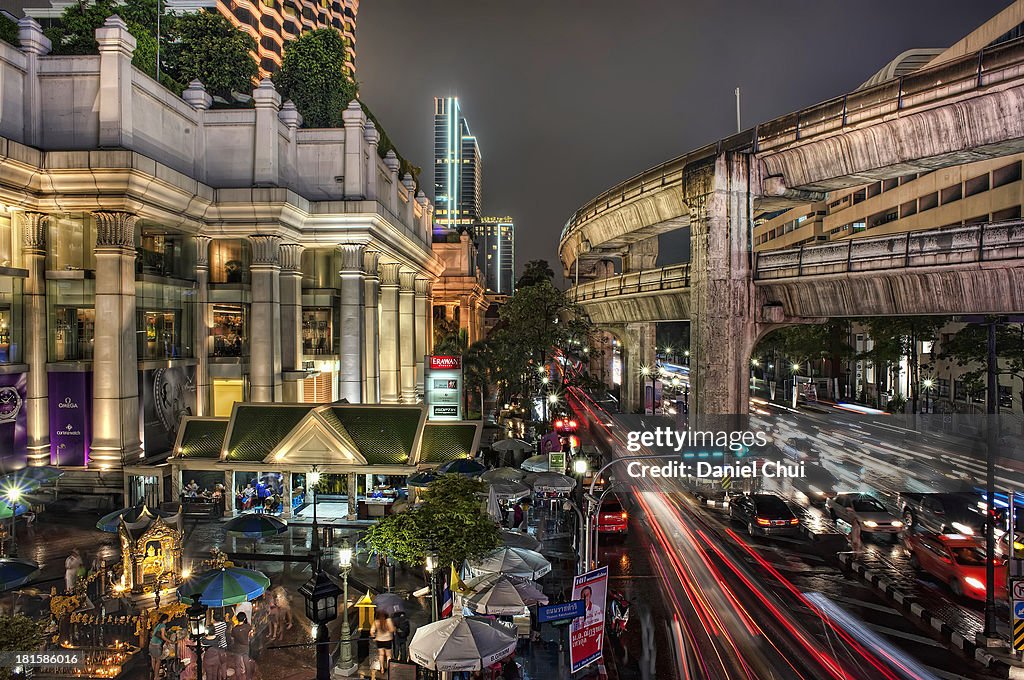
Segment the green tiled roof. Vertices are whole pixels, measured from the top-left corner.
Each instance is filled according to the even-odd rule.
[[[188,420],[184,425],[184,431],[182,435],[180,451],[177,455],[181,458],[208,458],[215,459],[219,457],[228,423],[227,419],[221,420]]]
[[[313,405],[294,405],[273,406],[262,404],[236,404],[235,416],[227,446],[227,460],[246,461],[263,461],[269,454],[314,407]]]
[[[344,406],[323,409],[319,414],[326,417],[328,413],[332,414],[331,423],[335,420],[347,433],[369,465],[402,465],[407,464],[411,455],[422,413],[422,409],[414,408],[358,407]]]
[[[337,437],[347,444],[353,449],[357,451],[360,449],[344,426],[336,413],[336,409],[326,408],[316,412],[329,427],[333,430]]]
[[[449,424],[427,423],[424,428],[421,443],[421,449],[420,462],[442,464],[455,459],[469,457],[473,452],[473,445],[476,433],[476,424]]]

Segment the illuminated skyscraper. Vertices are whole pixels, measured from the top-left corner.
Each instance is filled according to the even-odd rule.
[[[435,226],[447,229],[470,227],[479,222],[481,213],[481,156],[476,137],[471,134],[467,121],[462,115],[458,98],[452,97],[443,98],[435,97],[434,136],[435,161],[434,176]]]
[[[514,275],[515,269],[515,227],[511,217],[484,217],[476,228],[478,251],[478,265],[484,275],[487,293],[512,295],[515,285]]]

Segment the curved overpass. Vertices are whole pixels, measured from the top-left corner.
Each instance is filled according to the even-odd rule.
[[[757,161],[752,171],[750,192],[759,209],[768,210],[818,199],[822,192],[888,178],[1024,151],[1024,39],[1019,39],[864,89],[800,110],[671,160],[619,183],[578,209],[564,227],[558,250],[565,269],[570,272],[578,257],[603,257],[620,252],[629,245],[687,225],[709,191],[705,169],[725,152],[750,153]]]

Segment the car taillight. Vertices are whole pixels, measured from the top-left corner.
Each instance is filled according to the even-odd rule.
[[[621,513],[621,517],[623,520],[627,520],[628,518],[628,514],[627,512],[623,512]]]
[[[764,518],[758,517],[756,520],[757,524],[762,526],[766,526],[770,525],[770,520]]]
[[[561,420],[556,420],[554,424],[554,429],[558,430],[563,428],[563,421]]]
[[[574,429],[577,428],[577,421],[573,420],[570,420],[569,423],[569,427]]]
[[[795,525],[799,524],[799,520],[798,518],[794,518],[789,521],[789,522],[791,525]]]

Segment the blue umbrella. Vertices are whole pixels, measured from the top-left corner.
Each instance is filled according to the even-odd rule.
[[[271,515],[259,513],[247,513],[233,518],[225,523],[224,527],[227,532],[255,539],[269,537],[287,532],[287,523]]]
[[[96,528],[109,533],[117,533],[120,522],[123,516],[129,523],[138,520],[140,514],[145,506],[141,502],[133,507],[120,509],[110,513],[101,518],[96,524]]]
[[[431,471],[423,471],[409,476],[407,480],[407,485],[410,487],[419,487],[424,488],[426,487],[437,478],[437,474]]]
[[[478,476],[488,469],[476,460],[465,458],[460,458],[447,462],[438,468],[438,474],[459,474],[467,476]]]
[[[32,560],[20,558],[4,558],[0,560],[0,591],[13,589],[22,586],[33,577],[39,569],[39,565]]]
[[[7,502],[0,502],[0,520],[6,519],[10,519],[12,515],[12,506]],[[16,504],[13,508],[13,515],[16,517],[22,515],[28,511],[28,507],[21,504]]]
[[[208,571],[192,578],[186,583],[178,587],[177,591],[180,601],[186,604],[192,604],[194,597],[198,596],[202,604],[213,607],[229,606],[252,600],[261,595],[270,587],[270,580],[259,571],[233,567],[225,567]]]

